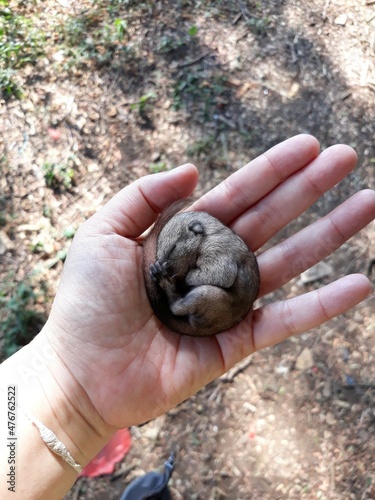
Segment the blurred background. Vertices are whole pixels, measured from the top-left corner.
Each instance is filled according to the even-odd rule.
[[[340,141],[354,147],[360,159],[355,171],[276,237],[277,241],[318,219],[361,188],[375,188],[375,2],[371,0],[211,0],[148,1],[116,0],[54,0],[14,1],[0,0],[0,354],[2,360],[30,340],[40,329],[48,314],[70,243],[79,225],[105,203],[114,193],[140,176],[173,168],[185,162],[194,162],[200,170],[199,196],[276,143],[303,131],[317,136],[323,149]],[[116,499],[130,480],[163,464],[172,449],[177,448],[176,468],[171,484],[175,499],[375,499],[375,325],[373,295],[355,309],[306,334],[256,354],[168,414],[131,431],[132,448],[110,477],[80,478],[66,499]],[[323,274],[309,283],[299,277],[264,301],[277,300],[313,289],[351,272],[371,273],[371,261],[375,258],[374,225],[367,227],[326,260]]]

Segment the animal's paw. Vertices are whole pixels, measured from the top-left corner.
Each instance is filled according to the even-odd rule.
[[[167,261],[162,264],[158,261],[157,261],[153,264],[151,264],[149,268],[151,277],[154,282],[158,282],[162,279],[165,279],[170,280],[171,278],[168,273],[167,268]]]

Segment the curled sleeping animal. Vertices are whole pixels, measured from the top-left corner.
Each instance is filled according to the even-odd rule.
[[[241,238],[234,232],[208,213],[188,211],[179,212],[183,204],[179,201],[162,212],[143,244],[143,271],[147,293],[152,307],[157,317],[169,328],[177,333],[195,336],[215,335],[228,329],[242,320],[253,305],[259,290],[259,272],[256,258]]]

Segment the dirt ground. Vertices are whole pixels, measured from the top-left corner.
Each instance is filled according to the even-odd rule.
[[[10,1],[13,12],[29,17],[45,35],[44,53],[17,71],[16,82],[23,90],[23,98],[2,96],[0,112],[1,147],[0,152],[0,297],[10,297],[20,283],[29,282],[37,294],[29,306],[42,316],[47,316],[71,239],[78,226],[124,185],[143,175],[191,161],[201,170],[198,194],[206,191],[269,147],[297,133],[307,132],[317,136],[323,149],[335,143],[344,142],[355,148],[360,158],[356,170],[277,236],[278,241],[314,221],[362,188],[375,188],[375,2],[371,0],[256,0],[100,1],[47,0],[34,2]],[[171,484],[174,499],[375,499],[375,319],[373,294],[358,307],[314,330],[256,354],[164,416],[131,431],[133,447],[111,477],[80,478],[65,499],[117,499],[127,483],[144,472],[160,468],[173,448],[177,450],[176,467]],[[299,277],[264,300],[271,301],[302,293],[352,272],[367,273],[370,261],[375,255],[374,224],[363,230],[325,261],[332,267],[327,277],[305,286]],[[3,318],[10,312],[3,308]]]

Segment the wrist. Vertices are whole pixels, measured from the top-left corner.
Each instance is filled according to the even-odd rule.
[[[116,429],[111,427],[106,424],[95,409],[86,393],[49,343],[47,332],[49,327],[48,322],[41,333],[28,345],[1,365],[1,386],[12,385],[17,387],[17,402],[21,410],[32,415],[46,427],[51,430],[64,445],[77,463],[84,467],[100,450],[110,438]],[[72,468],[59,457],[52,457],[73,472]]]

